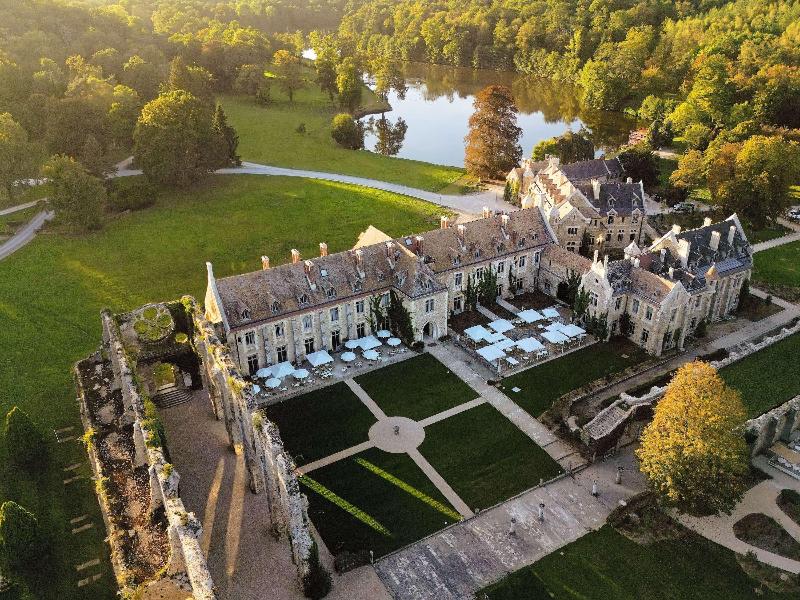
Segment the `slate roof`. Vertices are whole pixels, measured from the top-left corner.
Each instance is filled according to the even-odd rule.
[[[721,273],[719,264],[726,260],[726,275],[736,269],[742,270],[752,267],[752,259],[750,245],[743,233],[737,218],[733,216],[723,221],[706,226],[682,232],[675,237],[680,240],[685,240],[691,244],[688,261],[689,270],[693,272],[704,272],[713,264],[717,263],[717,271]],[[712,233],[716,231],[719,235],[719,241],[716,251],[711,248]],[[735,228],[732,243],[728,241],[731,226]]]
[[[558,265],[563,266],[580,274],[584,274],[590,270],[592,264],[592,260],[585,257],[576,252],[571,252],[556,244],[552,244],[546,247],[542,256],[544,260],[549,261]]]
[[[598,209],[601,215],[605,216],[613,209],[615,213],[621,216],[630,216],[636,208],[643,214],[645,213],[643,191],[641,183],[627,183],[607,182],[600,185],[599,199],[592,201]],[[593,196],[587,196],[589,199]]]
[[[567,177],[571,181],[575,184],[605,177],[612,179],[616,179],[622,177],[625,171],[621,163],[618,158],[609,160],[602,158],[560,165],[560,169]]]

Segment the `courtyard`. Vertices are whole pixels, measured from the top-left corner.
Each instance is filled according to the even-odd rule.
[[[295,458],[304,490],[309,500],[309,515],[329,551],[335,556],[350,555],[360,557],[360,562],[383,556],[561,474],[562,468],[541,447],[432,355],[425,353],[389,366],[265,408],[263,413],[277,424],[287,449]]]

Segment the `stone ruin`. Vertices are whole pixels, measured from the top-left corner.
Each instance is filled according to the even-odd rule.
[[[224,421],[233,450],[244,457],[251,491],[268,493],[274,531],[288,533],[298,578],[301,583],[311,568],[314,541],[309,529],[306,500],[300,490],[293,461],[285,451],[277,427],[257,412],[251,383],[242,378],[225,345],[190,296],[178,302],[157,305],[155,314],[162,315],[165,307],[173,314],[177,331],[139,343],[133,325],[144,309],[120,315],[102,312],[103,344],[99,350],[74,366],[87,449],[97,483],[96,488],[111,547],[112,563],[121,592],[147,598],[211,600],[216,598],[214,585],[200,543],[202,528],[194,514],[187,511],[178,493],[179,475],[168,461],[168,450],[163,446],[160,421],[142,377],[148,360],[180,352],[192,354],[197,361],[200,378],[208,393],[216,417]]]
[[[590,451],[597,455],[605,453],[617,444],[631,421],[648,417],[657,402],[664,396],[667,386],[655,386],[647,393],[637,398],[624,393],[613,403],[598,413],[596,417],[580,429],[580,438]],[[800,429],[800,395],[760,416],[747,421],[745,425],[746,436],[751,444],[751,455],[755,456],[770,448],[774,443],[780,440],[787,441],[792,434]],[[790,327],[784,327],[776,335],[766,336],[757,342],[746,343],[730,351],[727,357],[710,363],[715,369],[721,369],[792,335],[800,334],[800,320]]]

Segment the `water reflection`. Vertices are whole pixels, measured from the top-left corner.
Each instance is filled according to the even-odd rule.
[[[625,142],[634,123],[624,115],[588,110],[582,106],[576,89],[569,85],[512,73],[418,64],[406,64],[404,70],[406,89],[402,95],[393,90],[387,96],[393,110],[377,118],[365,118],[365,147],[372,151],[441,164],[463,166],[465,138],[474,95],[485,86],[495,84],[506,85],[512,89],[519,111],[518,124],[524,130],[521,142],[524,154],[529,155],[534,145],[540,141],[563,133],[569,129],[576,131],[583,125],[592,131],[598,151],[616,147]]]

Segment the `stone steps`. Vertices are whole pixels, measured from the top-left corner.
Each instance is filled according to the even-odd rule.
[[[192,400],[192,393],[188,390],[184,388],[176,388],[154,395],[153,397],[153,401],[158,408],[171,408]]]

